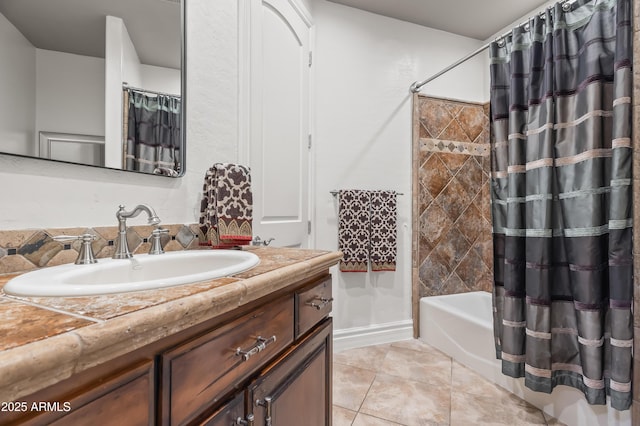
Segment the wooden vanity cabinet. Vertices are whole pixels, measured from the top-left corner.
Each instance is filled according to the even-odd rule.
[[[253,425],[294,426],[331,426],[332,320],[328,315],[331,310],[331,276],[324,276],[300,286],[294,291],[192,341],[179,346],[164,354],[161,361],[163,373],[162,394],[162,425],[194,424],[212,426],[241,424],[252,425],[247,419],[253,416]],[[240,349],[246,351],[257,346],[259,338],[266,339],[265,346],[244,359],[238,353]],[[274,335],[276,341],[269,341]]]
[[[67,412],[27,413],[4,418],[0,414],[0,424],[76,425],[206,425],[211,426],[252,425],[246,420],[254,416],[253,425],[294,426],[331,426],[332,331],[331,306],[331,276],[324,274],[301,282],[206,323],[200,324],[70,378],[24,399],[38,401],[69,401],[72,409]]]

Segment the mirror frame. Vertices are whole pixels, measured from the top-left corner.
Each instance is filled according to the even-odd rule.
[[[182,145],[181,154],[182,167],[177,177],[179,178],[184,176],[186,172],[186,159],[187,155],[186,140],[187,127],[186,112],[187,67],[186,56],[186,43],[187,35],[186,37],[187,28],[186,21],[187,17],[186,12],[186,4],[187,0],[180,0],[181,31],[180,34],[181,38],[180,43],[181,51],[180,55],[181,67],[181,84],[180,82],[181,91],[180,95],[181,99],[180,105],[181,111],[181,141]]]

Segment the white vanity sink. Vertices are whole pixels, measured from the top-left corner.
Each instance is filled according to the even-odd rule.
[[[158,255],[136,255],[130,259],[99,259],[98,263],[86,265],[67,264],[43,269],[23,274],[9,281],[4,287],[5,293],[18,296],[79,296],[109,294],[162,288],[217,278],[234,274],[250,269],[259,263],[259,258],[251,252],[235,250],[194,250],[170,252]]]

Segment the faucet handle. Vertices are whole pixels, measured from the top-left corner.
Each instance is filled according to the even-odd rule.
[[[260,236],[256,236],[252,239],[251,243],[252,245],[257,246],[268,246],[271,242],[275,240],[275,238],[271,237],[267,239],[263,240],[262,240]]]
[[[149,253],[150,255],[163,254],[164,252],[161,242],[161,235],[170,233],[168,229],[163,229],[158,227],[152,231],[151,236],[151,247]]]
[[[93,253],[92,246],[92,242],[96,240],[97,236],[89,233],[85,233],[78,236],[72,236],[62,235],[53,237],[53,240],[62,242],[67,241],[71,241],[78,240],[82,242],[82,243],[78,257],[74,263],[79,265],[82,264],[93,264],[97,262]]]

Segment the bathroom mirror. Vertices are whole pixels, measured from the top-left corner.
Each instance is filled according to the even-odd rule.
[[[186,142],[185,137],[185,47],[184,0],[0,0],[0,153],[166,176],[182,176],[185,171]]]

